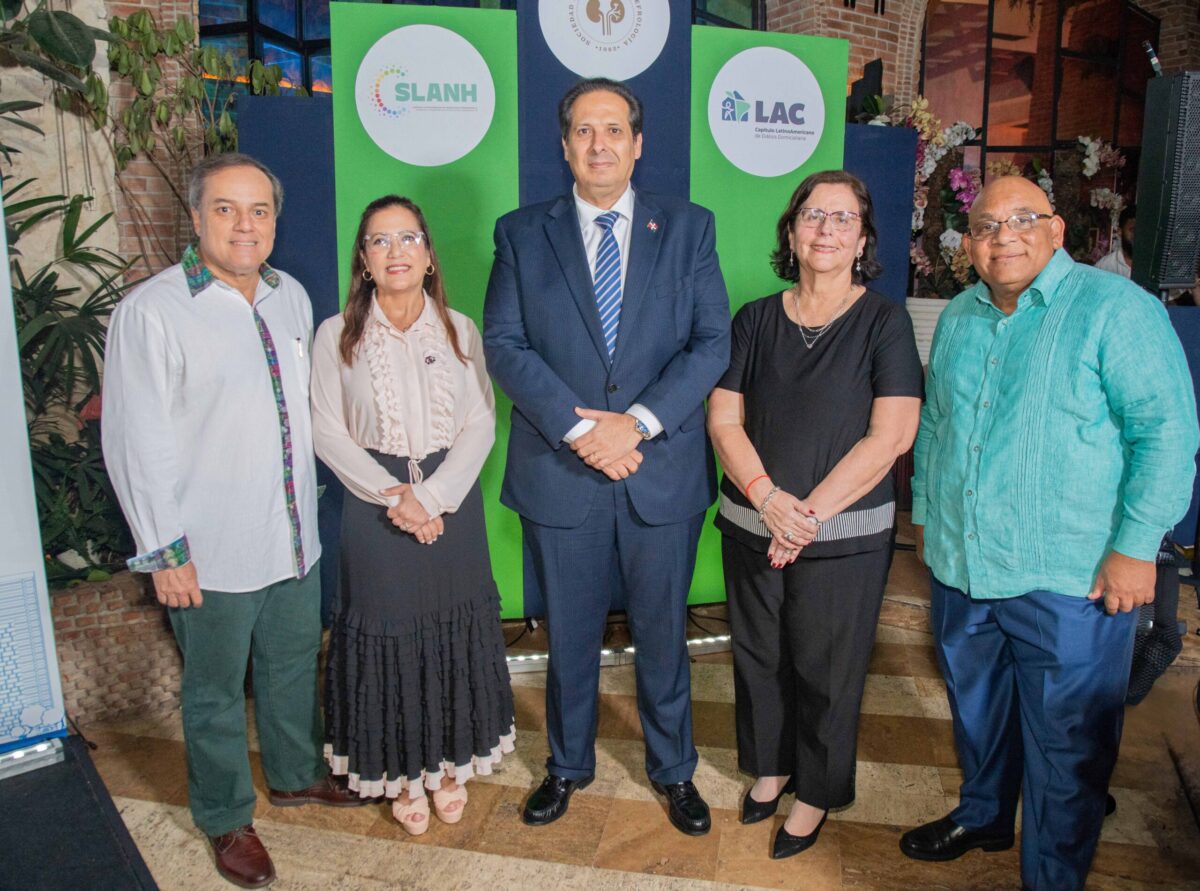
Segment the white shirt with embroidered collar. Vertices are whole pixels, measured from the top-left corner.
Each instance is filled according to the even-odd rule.
[[[135,288],[114,311],[108,330],[104,373],[102,440],[108,472],[135,539],[139,555],[128,562],[132,570],[150,572],[194,562],[200,589],[243,593],[306,574],[321,556],[317,519],[317,490],[308,401],[312,310],[306,290],[292,277],[263,264],[253,303],[233,287],[211,275],[190,247],[183,260]],[[286,437],[267,348],[268,338],[276,356],[282,402],[287,418]]]

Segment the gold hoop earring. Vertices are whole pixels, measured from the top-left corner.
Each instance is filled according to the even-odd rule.
[[[361,274],[362,280],[369,282],[373,280],[373,277],[369,270],[364,269]]]
[[[434,265],[430,262],[425,272],[426,276],[432,276],[435,271]]]

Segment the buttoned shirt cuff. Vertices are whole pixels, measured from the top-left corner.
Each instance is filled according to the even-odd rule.
[[[912,511],[911,522],[915,525],[925,525],[927,512],[927,500],[923,497],[919,497],[914,494],[912,501]]]
[[[576,439],[590,431],[596,424],[595,420],[587,419],[582,419],[569,430],[563,437],[563,441],[569,445],[573,443]]]
[[[190,562],[190,551],[186,535],[169,544],[150,552],[127,559],[127,567],[132,572],[150,573],[180,567]]]
[[[664,427],[653,412],[641,404],[634,404],[629,407],[626,413],[631,415],[643,422],[649,431],[651,439],[657,436],[663,432]]]
[[[434,497],[424,483],[411,485],[411,492],[413,496],[432,518],[439,516],[444,512],[441,506]]]
[[[1112,549],[1130,558],[1151,562],[1155,560],[1164,535],[1167,530],[1126,517],[1121,521]]]

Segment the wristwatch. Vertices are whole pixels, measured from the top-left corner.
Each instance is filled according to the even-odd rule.
[[[652,438],[650,430],[642,420],[634,416],[634,430],[640,435],[645,442]]]

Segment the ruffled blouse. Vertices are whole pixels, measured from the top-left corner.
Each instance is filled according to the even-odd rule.
[[[395,328],[373,298],[370,314],[350,367],[340,358],[339,343],[345,322],[340,314],[326,320],[319,328],[313,346],[311,396],[315,452],[357,498],[382,505],[395,504],[396,498],[380,495],[381,490],[400,484],[366,450],[408,458],[414,496],[431,516],[455,512],[478,477],[495,438],[495,402],[478,329],[468,317],[451,309],[450,316],[467,363],[458,360],[432,299],[426,294],[424,306],[416,321],[405,331]],[[417,462],[442,449],[450,449],[444,461],[428,478],[423,478]]]

